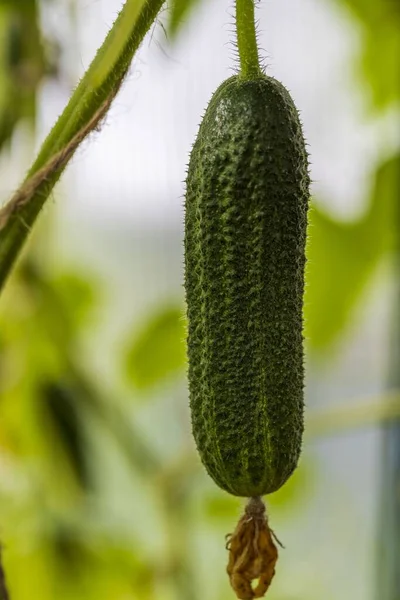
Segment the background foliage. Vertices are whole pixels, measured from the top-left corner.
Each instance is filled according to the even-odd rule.
[[[185,381],[184,312],[182,303],[160,304],[142,325],[126,332],[115,361],[120,372],[107,384],[85,351],[85,341],[98,320],[105,291],[91,273],[56,269],[43,247],[43,239],[51,240],[51,223],[46,223],[34,240],[2,297],[0,317],[0,493],[1,534],[5,542],[5,564],[14,600],[32,599],[32,589],[38,598],[82,599],[169,598],[226,598],[230,596],[224,576],[223,537],[232,527],[240,510],[240,502],[220,492],[206,477],[197,458],[189,432]],[[400,155],[397,150],[390,156],[382,156],[376,164],[362,214],[354,221],[341,221],[330,214],[314,199],[311,221],[306,308],[306,330],[310,358],[330,360],[346,329],[351,325],[379,267],[390,258],[396,247]],[[22,124],[34,129],[40,86],[50,79],[56,81],[62,66],[58,41],[42,36],[39,1],[0,1],[0,148],[5,155]],[[387,0],[335,0],[359,29],[360,44],[354,73],[365,95],[367,109],[373,113],[398,115],[400,99],[400,11],[398,3]],[[317,475],[312,461],[307,459],[286,487],[270,499],[275,519],[290,520],[294,510],[300,512],[310,499]],[[201,0],[174,0],[163,17],[171,42],[180,37],[201,6]],[[215,567],[210,577],[206,554],[212,555]]]

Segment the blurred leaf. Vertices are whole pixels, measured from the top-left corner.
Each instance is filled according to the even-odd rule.
[[[400,19],[396,21],[390,21],[384,26],[378,28],[374,27],[369,30],[366,38],[364,54],[362,58],[362,64],[365,76],[369,85],[371,97],[377,109],[384,109],[388,106],[400,102]]]
[[[400,5],[398,0],[340,0],[343,4],[347,5],[354,15],[359,19],[367,26],[372,28],[374,23],[379,23],[400,20]]]
[[[121,594],[111,596],[94,594],[96,598],[101,597],[116,598],[131,597],[133,589],[142,599],[151,596],[155,577],[155,566],[151,561],[147,561],[140,551],[136,554],[126,539],[119,539],[117,535],[108,535],[100,530],[92,531],[89,527],[85,528],[80,524],[65,522],[58,518],[54,520],[49,537],[52,544],[56,561],[55,568],[55,573],[60,580],[60,589],[65,588],[65,581],[72,581],[71,592],[82,592],[82,580],[95,577],[100,581],[96,582],[101,588],[101,580],[105,583],[111,579],[111,587],[122,587]]]
[[[362,26],[360,64],[362,73],[370,89],[372,100],[376,108],[383,109],[392,104],[400,101],[400,2],[396,0],[337,0],[346,6],[359,21]]]
[[[146,600],[155,598],[154,588],[159,577],[160,566],[153,557],[146,557],[139,540],[132,538],[126,528],[122,531],[95,505],[80,513],[55,513],[42,505],[35,508],[43,511],[38,524],[33,531],[29,521],[16,532],[9,523],[5,556],[10,593],[13,600],[31,600],[35,598],[42,600],[120,600],[128,598]]]
[[[369,279],[379,257],[373,241],[370,246],[364,236],[365,227],[363,223],[340,223],[315,207],[310,216],[310,225],[305,312],[305,333],[311,348],[320,350],[328,347],[342,331],[349,319],[350,314]]]
[[[57,332],[59,332],[58,341],[64,340],[64,344],[71,338],[81,326],[85,324],[85,320],[93,309],[97,298],[97,290],[90,276],[75,272],[60,272],[53,276],[48,275],[38,266],[38,261],[26,260],[22,265],[19,271],[20,276],[27,287],[28,292],[34,301],[44,323],[45,329],[51,332],[53,339],[57,340]]]
[[[79,478],[79,429],[86,425],[86,418],[95,419],[103,431],[111,434],[115,439],[135,470],[146,477],[158,471],[159,463],[154,453],[143,438],[140,430],[115,402],[115,398],[111,401],[98,386],[95,376],[90,375],[79,351],[80,333],[97,300],[97,287],[93,286],[90,278],[77,273],[65,272],[50,274],[35,260],[30,259],[22,264],[3,299],[3,309],[0,315],[0,404],[2,429],[7,429],[7,421],[12,421],[12,431],[0,431],[1,444],[11,446],[23,454],[32,453],[31,448],[39,436],[40,452],[46,455],[44,459],[52,468],[53,452],[49,452],[48,443],[43,449],[43,409],[37,419],[37,396],[43,399],[43,381],[68,381],[67,387],[59,390],[58,399],[54,399],[54,392],[45,389],[46,417],[51,432],[55,428],[57,440],[67,446],[69,460]],[[32,437],[36,440],[20,443],[20,438],[27,438],[27,419],[33,428]]]
[[[92,281],[78,273],[74,272],[64,272],[54,278],[52,282],[52,286],[56,293],[60,303],[60,309],[67,315],[71,317],[70,321],[73,319],[75,327],[78,327],[84,323],[89,314],[93,309],[97,297],[98,297]]]
[[[116,404],[108,398],[104,398],[97,388],[95,382],[88,377],[80,364],[71,360],[69,366],[71,376],[85,406],[100,424],[113,435],[120,447],[124,452],[134,470],[146,477],[152,476],[161,469],[158,458],[144,438],[140,429],[122,412]]]
[[[185,20],[189,15],[195,6],[199,4],[200,0],[172,0],[171,10],[169,25],[169,32],[172,38],[174,38],[185,23]]]
[[[221,521],[226,519],[230,523],[234,523],[240,516],[241,512],[243,509],[243,503],[242,499],[217,491],[216,489],[215,493],[205,496],[202,502],[202,506],[205,516],[210,522],[221,523]]]
[[[128,348],[125,364],[128,379],[137,387],[143,389],[157,385],[167,378],[182,372],[186,364],[185,329],[185,322],[182,310],[178,307],[174,306],[165,308],[152,316],[142,331],[135,336]]]
[[[400,154],[380,166],[377,170],[367,213],[357,221],[341,222],[329,216],[319,208],[315,207],[311,210],[308,246],[308,260],[306,282],[305,322],[306,334],[311,348],[320,350],[325,349],[332,343],[347,324],[354,309],[380,260],[393,246],[394,211],[399,192]]]
[[[87,457],[87,448],[84,421],[85,416],[80,409],[79,400],[75,392],[69,385],[52,382],[48,382],[41,386],[39,393],[40,400],[43,402],[43,408],[53,431],[56,436],[61,443],[65,455],[68,459],[77,480],[83,488],[87,488],[90,484],[90,474],[88,470]]]
[[[276,492],[267,496],[267,510],[270,505],[273,510],[274,514],[278,514],[279,510],[286,513],[292,510],[298,510],[301,503],[313,493],[314,476],[315,472],[313,467],[313,463],[308,460],[302,460],[301,465],[294,472],[286,483]]]
[[[48,64],[45,48],[47,41],[43,39],[40,29],[39,8],[37,0],[25,0],[17,2],[9,2],[0,4],[0,148],[9,141],[15,128],[21,120],[26,119],[33,124],[36,112],[36,95],[39,87],[44,78],[51,71],[56,72],[58,68]]]

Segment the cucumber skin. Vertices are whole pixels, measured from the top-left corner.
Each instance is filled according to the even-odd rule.
[[[188,322],[188,371],[193,433],[201,459],[210,475],[221,488],[236,496],[256,496],[271,493],[280,488],[295,469],[300,455],[303,430],[304,382],[302,319],[307,218],[309,195],[308,158],[297,110],[286,88],[275,79],[265,76],[249,81],[234,76],[223,83],[214,94],[204,116],[191,154],[186,185],[185,222],[185,282]]]

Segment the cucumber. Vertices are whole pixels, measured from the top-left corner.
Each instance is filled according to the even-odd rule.
[[[234,495],[251,497],[272,493],[282,486],[296,467],[300,455],[303,429],[303,393],[304,383],[302,319],[307,218],[309,199],[308,157],[297,110],[286,88],[272,77],[262,75],[250,81],[233,76],[217,89],[205,113],[190,158],[186,186],[185,215],[185,283],[188,323],[188,372],[193,434],[202,460],[209,474],[220,487]]]

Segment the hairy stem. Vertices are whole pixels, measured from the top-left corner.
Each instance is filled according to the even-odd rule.
[[[236,0],[236,18],[237,40],[241,69],[240,74],[243,79],[253,79],[259,77],[261,72],[259,61],[255,22],[255,17],[254,0]]]
[[[146,34],[154,22],[164,0],[126,0],[125,4],[94,60],[73,94],[67,106],[44,143],[40,152],[21,187],[0,211],[0,290],[8,276],[38,215],[67,164],[80,144],[90,132],[97,128],[106,114],[126,75],[132,59]]]

